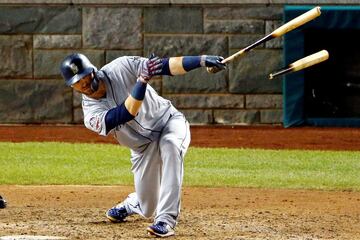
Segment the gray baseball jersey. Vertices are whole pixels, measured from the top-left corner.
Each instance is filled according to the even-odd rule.
[[[190,136],[189,125],[183,115],[173,107],[170,101],[160,97],[149,84],[139,112],[134,119],[117,127],[111,131],[120,144],[129,147],[131,151],[132,170],[134,174],[135,187],[136,193],[131,194],[124,202],[129,214],[136,213],[149,218],[155,213],[155,220],[167,222],[171,226],[175,226],[180,209],[181,186],[183,175],[183,159],[190,142]],[[108,134],[105,123],[105,115],[110,109],[122,104],[131,92],[142,69],[146,67],[145,58],[135,57],[121,57],[102,67],[98,75],[104,80],[106,87],[106,97],[97,101],[84,95],[82,103],[84,115],[84,122],[86,127],[104,136]]]
[[[136,82],[141,70],[145,67],[145,59],[138,57],[121,57],[104,66],[101,70],[104,74],[102,77],[104,79],[106,87],[106,99],[95,100],[83,95],[83,100],[84,122],[86,127],[102,135],[107,135],[105,123],[105,116],[108,110],[122,104],[131,92],[133,87]],[[169,118],[171,113],[176,111],[169,101],[159,96],[149,84],[146,90],[145,98],[140,109],[138,114],[135,119],[117,127],[114,131],[116,138],[121,144],[130,148],[136,151],[140,151],[145,143],[155,139]]]

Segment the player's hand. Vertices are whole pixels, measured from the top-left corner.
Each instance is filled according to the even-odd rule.
[[[146,66],[142,71],[140,74],[140,76],[144,81],[148,82],[152,77],[156,75],[160,75],[162,71],[163,64],[162,59],[157,56],[153,53],[152,53],[146,62]]]
[[[205,66],[209,68],[212,68],[214,72],[218,72],[222,70],[226,69],[226,66],[223,62],[222,64],[222,60],[224,60],[224,58],[220,56],[207,55],[203,55],[202,58],[202,62],[204,65]]]

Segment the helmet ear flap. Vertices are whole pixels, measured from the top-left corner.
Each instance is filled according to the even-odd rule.
[[[94,72],[94,76],[91,82],[90,87],[93,92],[96,92],[98,90],[99,86],[99,80],[95,73]]]

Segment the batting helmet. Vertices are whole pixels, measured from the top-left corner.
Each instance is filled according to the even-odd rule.
[[[65,80],[66,85],[68,86],[72,85],[77,82],[84,77],[89,74],[97,71],[97,69],[89,60],[85,55],[79,53],[75,53],[70,55],[65,58],[61,64],[60,69],[62,75]]]

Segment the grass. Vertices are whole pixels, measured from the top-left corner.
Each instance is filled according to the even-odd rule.
[[[354,151],[266,150],[245,149],[203,148],[190,148],[185,160],[184,186],[193,186],[244,187],[269,188],[321,189],[332,190],[360,190],[360,151]],[[0,184],[76,184],[109,185],[116,184],[133,185],[133,179],[131,171],[130,156],[129,150],[118,145],[102,144],[39,143],[0,143]]]

